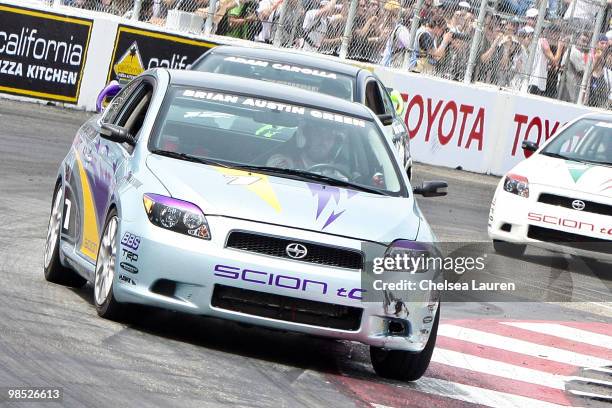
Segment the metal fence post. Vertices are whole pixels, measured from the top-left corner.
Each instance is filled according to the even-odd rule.
[[[348,14],[346,23],[344,29],[341,46],[339,53],[339,57],[342,59],[346,59],[347,54],[349,45],[351,38],[353,27],[359,0],[351,0],[350,6]]]
[[[471,83],[474,70],[478,56],[478,52],[480,45],[484,28],[484,21],[486,16],[487,10],[487,0],[481,0],[475,33],[470,46],[469,56],[466,71],[464,75],[464,83]]]
[[[284,38],[284,28],[286,27],[288,16],[288,6],[287,4],[289,0],[284,0],[280,6],[280,13],[277,25],[274,33],[273,44],[274,47],[281,47],[283,43]]]
[[[407,53],[405,53],[404,59],[402,65],[402,69],[407,69],[410,62],[410,54],[419,50],[413,50],[417,31],[420,25],[420,13],[424,4],[424,0],[417,0],[415,7],[411,24],[409,39],[409,48]]]
[[[532,43],[530,47],[527,63],[525,68],[524,75],[529,79],[531,75],[535,58],[536,51],[543,28],[545,19],[546,9],[548,2],[546,1],[541,1],[540,6],[538,12],[538,18],[534,30]],[[522,87],[522,92],[526,92],[530,81],[526,80]]]
[[[208,8],[207,15],[204,27],[204,34],[206,35],[210,35],[212,31],[213,25],[214,16],[217,11],[217,4],[218,4],[217,0],[210,0]]]
[[[142,0],[135,0],[134,2],[134,6],[131,18],[132,21],[138,21],[140,16],[140,13],[142,5]]]
[[[578,105],[584,105],[584,98],[586,94],[586,91],[592,72],[594,60],[594,52],[597,45],[599,33],[600,31],[605,13],[607,2],[606,0],[602,0],[600,9],[598,13],[591,40],[590,49],[593,54],[593,58],[589,58],[582,77],[579,94],[577,102]]]

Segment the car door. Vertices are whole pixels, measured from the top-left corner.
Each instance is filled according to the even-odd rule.
[[[409,167],[411,165],[409,143],[409,138],[406,125],[402,118],[398,115],[396,111],[389,93],[384,85],[379,81],[377,81],[383,99],[383,103],[385,107],[385,113],[393,113],[393,122],[390,126],[390,130],[392,134],[393,142],[396,147],[400,161],[408,172],[409,179],[411,175]]]
[[[392,115],[393,121],[389,124],[384,126],[385,134],[388,139],[395,147],[395,151],[400,162],[407,167],[409,158],[407,154],[408,135],[405,127],[396,113],[389,95],[384,86],[375,77],[371,77],[366,80],[364,88],[364,104],[370,108],[376,115]]]
[[[117,184],[129,176],[129,161],[132,157],[134,148],[141,136],[140,132],[146,117],[155,86],[155,80],[151,77],[145,76],[140,78],[118,103],[115,114],[111,117],[103,117],[99,124],[96,145],[99,144],[99,149],[101,172],[104,178],[104,187],[102,200],[105,204],[99,214],[103,223],[110,205],[114,201]],[[100,136],[101,125],[107,123],[125,128],[135,141],[135,145],[115,142]]]
[[[73,171],[76,177],[71,177],[70,183],[73,193],[70,197],[77,205],[68,204],[72,209],[66,211],[68,218],[64,218],[64,225],[68,231],[73,231],[75,249],[78,254],[93,263],[96,261],[100,239],[112,189],[114,174],[121,162],[126,157],[117,152],[112,143],[100,137],[101,123],[114,123],[124,107],[138,88],[139,80],[127,85],[113,100],[101,118],[89,120],[79,131],[75,145],[74,157],[75,165]]]

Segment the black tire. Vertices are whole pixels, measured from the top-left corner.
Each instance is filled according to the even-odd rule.
[[[96,294],[97,287],[96,282],[98,278],[100,257],[100,253],[103,247],[103,241],[112,219],[117,218],[117,211],[113,208],[108,214],[104,226],[102,237],[98,250],[94,279],[94,302],[96,309],[98,315],[103,318],[116,321],[120,321],[124,319],[128,316],[128,305],[117,301],[114,295],[113,286],[114,288],[114,275],[115,271],[113,271],[113,275],[111,280],[109,292],[106,296],[104,300],[100,303]],[[115,239],[115,244],[118,245],[117,241]],[[114,263],[116,266],[116,261]]]
[[[59,252],[61,231],[63,222],[63,204],[60,197],[59,208],[55,208],[57,204],[58,194],[61,194],[62,188],[61,184],[58,184],[53,195],[49,222],[43,262],[44,276],[47,281],[66,286],[77,288],[83,287],[87,282],[87,280],[71,269],[62,265],[60,261],[60,256]],[[59,216],[57,231],[53,232],[51,231],[54,214],[54,209],[59,210]],[[50,245],[51,234],[55,234],[55,243]],[[53,246],[47,263],[47,251],[50,250],[49,245]]]
[[[440,306],[438,308],[427,344],[422,351],[417,353],[398,350],[387,350],[377,347],[371,346],[370,351],[371,363],[377,375],[386,378],[404,381],[416,381],[424,374],[428,367],[432,356],[436,341],[440,315]]]
[[[518,244],[497,240],[493,240],[493,246],[495,251],[503,255],[511,257],[519,257],[523,255],[526,249],[526,244]]]

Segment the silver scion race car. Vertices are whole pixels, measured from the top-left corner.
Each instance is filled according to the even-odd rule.
[[[211,316],[271,328],[361,342],[371,346],[373,366],[380,375],[410,380],[418,379],[427,368],[435,342],[439,318],[437,298],[412,304],[405,314],[381,302],[365,302],[361,278],[371,257],[406,251],[420,242],[433,242],[435,238],[414,200],[414,194],[378,118],[363,105],[282,85],[210,73],[156,69],[142,74],[123,88],[101,116],[95,116],[80,128],[57,176],[44,256],[44,274],[48,281],[77,286],[93,282],[95,305],[99,316],[120,320],[129,303],[146,304],[188,313]],[[437,189],[444,183],[426,183],[414,191],[428,196],[445,194]]]
[[[404,104],[400,96],[393,99],[388,90],[374,73],[368,70],[319,55],[306,54],[285,49],[281,50],[266,48],[221,45],[210,49],[197,59],[188,69],[204,72],[209,72],[249,78],[291,86],[341,98],[350,101],[362,103],[372,110],[380,118],[386,136],[394,144],[396,152],[410,179],[412,172],[412,164],[407,127],[403,119]],[[98,97],[98,109],[101,109],[104,102],[116,94],[121,85],[115,81],[105,88]],[[400,104],[396,110],[394,100]]]

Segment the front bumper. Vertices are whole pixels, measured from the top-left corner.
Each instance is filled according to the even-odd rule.
[[[213,240],[205,241],[156,227],[146,219],[135,221],[121,219],[119,234],[122,238],[126,233],[138,236],[141,241],[137,249],[122,246],[117,249],[117,267],[113,289],[117,301],[144,304],[188,313],[211,316],[274,329],[291,331],[338,339],[355,341],[378,347],[416,352],[421,351],[427,342],[438,306],[424,301],[406,303],[407,314],[396,315],[381,303],[367,303],[360,300],[361,270],[329,267],[233,249],[225,247],[225,241],[230,231],[241,230],[352,249],[361,251],[361,241],[314,232],[209,215],[208,220]],[[356,330],[346,330],[261,316],[213,306],[212,301],[216,285],[253,291],[304,300],[361,309],[361,317]],[[172,281],[172,293],[159,293],[160,281]],[[402,324],[406,331],[399,332],[390,328],[390,322]],[[379,256],[383,256],[386,247],[379,245]]]
[[[589,201],[601,201],[601,197],[585,193],[573,192],[553,187],[530,184],[530,196],[526,198],[503,191],[503,178],[499,184],[492,202],[488,222],[488,234],[491,239],[520,244],[527,244],[556,252],[608,261],[612,261],[612,217],[539,202],[540,194],[545,193]]]

